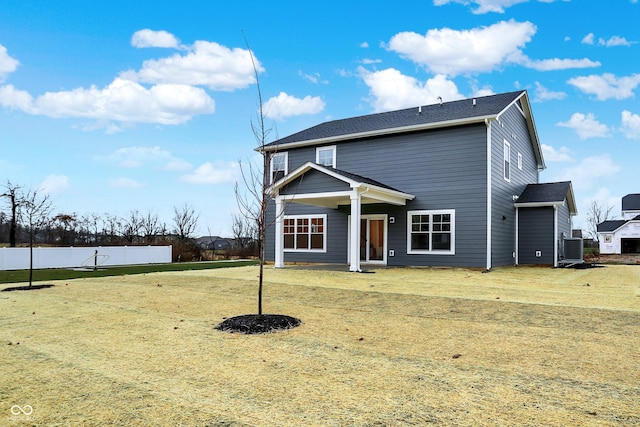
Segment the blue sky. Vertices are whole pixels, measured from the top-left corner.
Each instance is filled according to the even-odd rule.
[[[572,180],[578,203],[577,227],[583,224],[591,200],[614,206],[614,215],[619,215],[622,195],[640,192],[640,59],[639,0],[584,1],[536,0],[329,1],[310,3],[283,1],[204,2],[200,1],[16,1],[0,0],[0,181],[48,191],[58,213],[127,215],[133,210],[156,213],[171,227],[174,207],[191,206],[200,214],[199,234],[231,235],[231,215],[238,211],[233,188],[241,178],[238,163],[254,160],[256,143],[249,124],[257,115],[257,90],[243,33],[254,51],[272,138],[282,137],[327,120],[434,103],[440,95],[444,101],[524,89],[528,90],[547,166],[540,181]]]

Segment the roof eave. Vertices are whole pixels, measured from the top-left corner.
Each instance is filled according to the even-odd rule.
[[[514,206],[520,208],[550,207],[560,207],[565,205],[565,200],[561,201],[534,202],[518,203],[514,203]],[[574,206],[573,209],[570,202],[569,205],[569,213],[573,216],[577,215],[577,210]]]
[[[459,126],[468,124],[483,123],[487,120],[495,119],[497,116],[493,114],[460,119],[443,121],[416,125],[382,129],[372,131],[347,134],[309,140],[298,141],[270,146],[263,146],[256,148],[256,151],[262,152],[267,151],[273,151],[325,144],[341,141],[403,133],[447,127]]]
[[[545,164],[540,141],[538,135],[528,96],[526,91],[521,91],[523,92],[499,113],[495,116],[498,118],[507,110],[512,106],[516,104],[516,102],[522,98],[524,98],[524,102],[522,102],[522,106],[527,111],[523,111],[529,132],[532,139],[534,151],[538,165],[538,170],[541,171],[547,168]]]

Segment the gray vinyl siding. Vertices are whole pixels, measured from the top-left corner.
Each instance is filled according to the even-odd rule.
[[[519,264],[535,264],[554,265],[554,211],[553,207],[542,207],[540,208],[523,208],[519,209],[519,224],[520,224],[518,236],[519,254]],[[536,251],[541,251],[541,257],[536,257]]]
[[[328,192],[339,191],[346,191],[350,190],[350,184],[314,170],[310,170],[281,189],[280,194],[285,195]]]
[[[525,118],[518,106],[514,104],[503,113],[498,120],[491,123],[492,148],[491,152],[492,174],[492,233],[491,237],[492,245],[492,267],[515,264],[515,230],[516,224],[515,217],[514,196],[520,195],[528,183],[538,183],[539,175],[535,157]],[[505,139],[510,144],[511,150],[510,182],[504,180],[504,167],[503,148]],[[522,154],[523,162],[522,170],[518,169],[518,153]]]
[[[563,206],[558,207],[558,239],[563,239],[563,233],[566,238],[572,238],[572,229],[571,218],[569,210],[566,202]]]
[[[348,141],[336,144],[337,168],[378,181],[397,190],[414,195],[415,199],[408,202],[406,206],[393,206],[385,204],[362,206],[362,214],[385,213],[394,218],[396,223],[388,225],[388,249],[395,250],[395,256],[387,258],[387,265],[450,266],[484,267],[486,263],[486,188],[487,184],[486,159],[487,127],[483,124]],[[455,209],[455,255],[407,255],[407,210],[435,210],[440,209]],[[350,207],[345,205],[336,211],[293,203],[286,206],[286,214],[314,214],[327,213],[327,253],[284,253],[285,262],[305,261],[347,263],[347,230]],[[315,146],[288,150],[289,172],[308,161],[315,161]],[[310,192],[329,191],[323,188],[322,179],[309,179],[305,178],[302,185]],[[267,233],[267,259],[274,259],[274,226]],[[273,206],[270,206],[270,218],[273,218]]]

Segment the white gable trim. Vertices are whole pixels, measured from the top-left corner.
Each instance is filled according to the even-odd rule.
[[[353,189],[359,191],[362,195],[364,204],[382,202],[397,205],[405,205],[407,200],[412,200],[416,197],[410,194],[354,180],[336,172],[332,168],[328,168],[311,162],[307,162],[286,176],[282,178],[269,187],[268,192],[273,197],[279,196],[279,189],[288,184],[310,170],[315,170],[319,172],[330,176],[338,180],[346,183]],[[343,199],[348,196],[352,192],[330,192],[326,193],[314,193],[302,194],[298,193],[286,196],[283,195],[283,200],[296,201],[301,203],[314,204],[327,207],[337,207],[337,199]],[[308,203],[313,199],[320,201],[324,198],[324,202]],[[330,201],[334,198],[334,202]]]

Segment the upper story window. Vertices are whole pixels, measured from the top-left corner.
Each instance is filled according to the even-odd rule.
[[[320,165],[335,168],[336,166],[336,146],[327,146],[325,147],[320,147],[316,148],[316,162]]]
[[[273,153],[271,157],[270,167],[270,171],[271,183],[275,182],[285,176],[288,172],[288,153],[286,152]]]
[[[455,254],[455,210],[421,210],[421,211],[408,211],[408,232],[407,241],[408,245],[407,254]]]
[[[505,139],[504,141],[503,155],[504,161],[504,178],[506,181],[510,181],[510,145]]]

